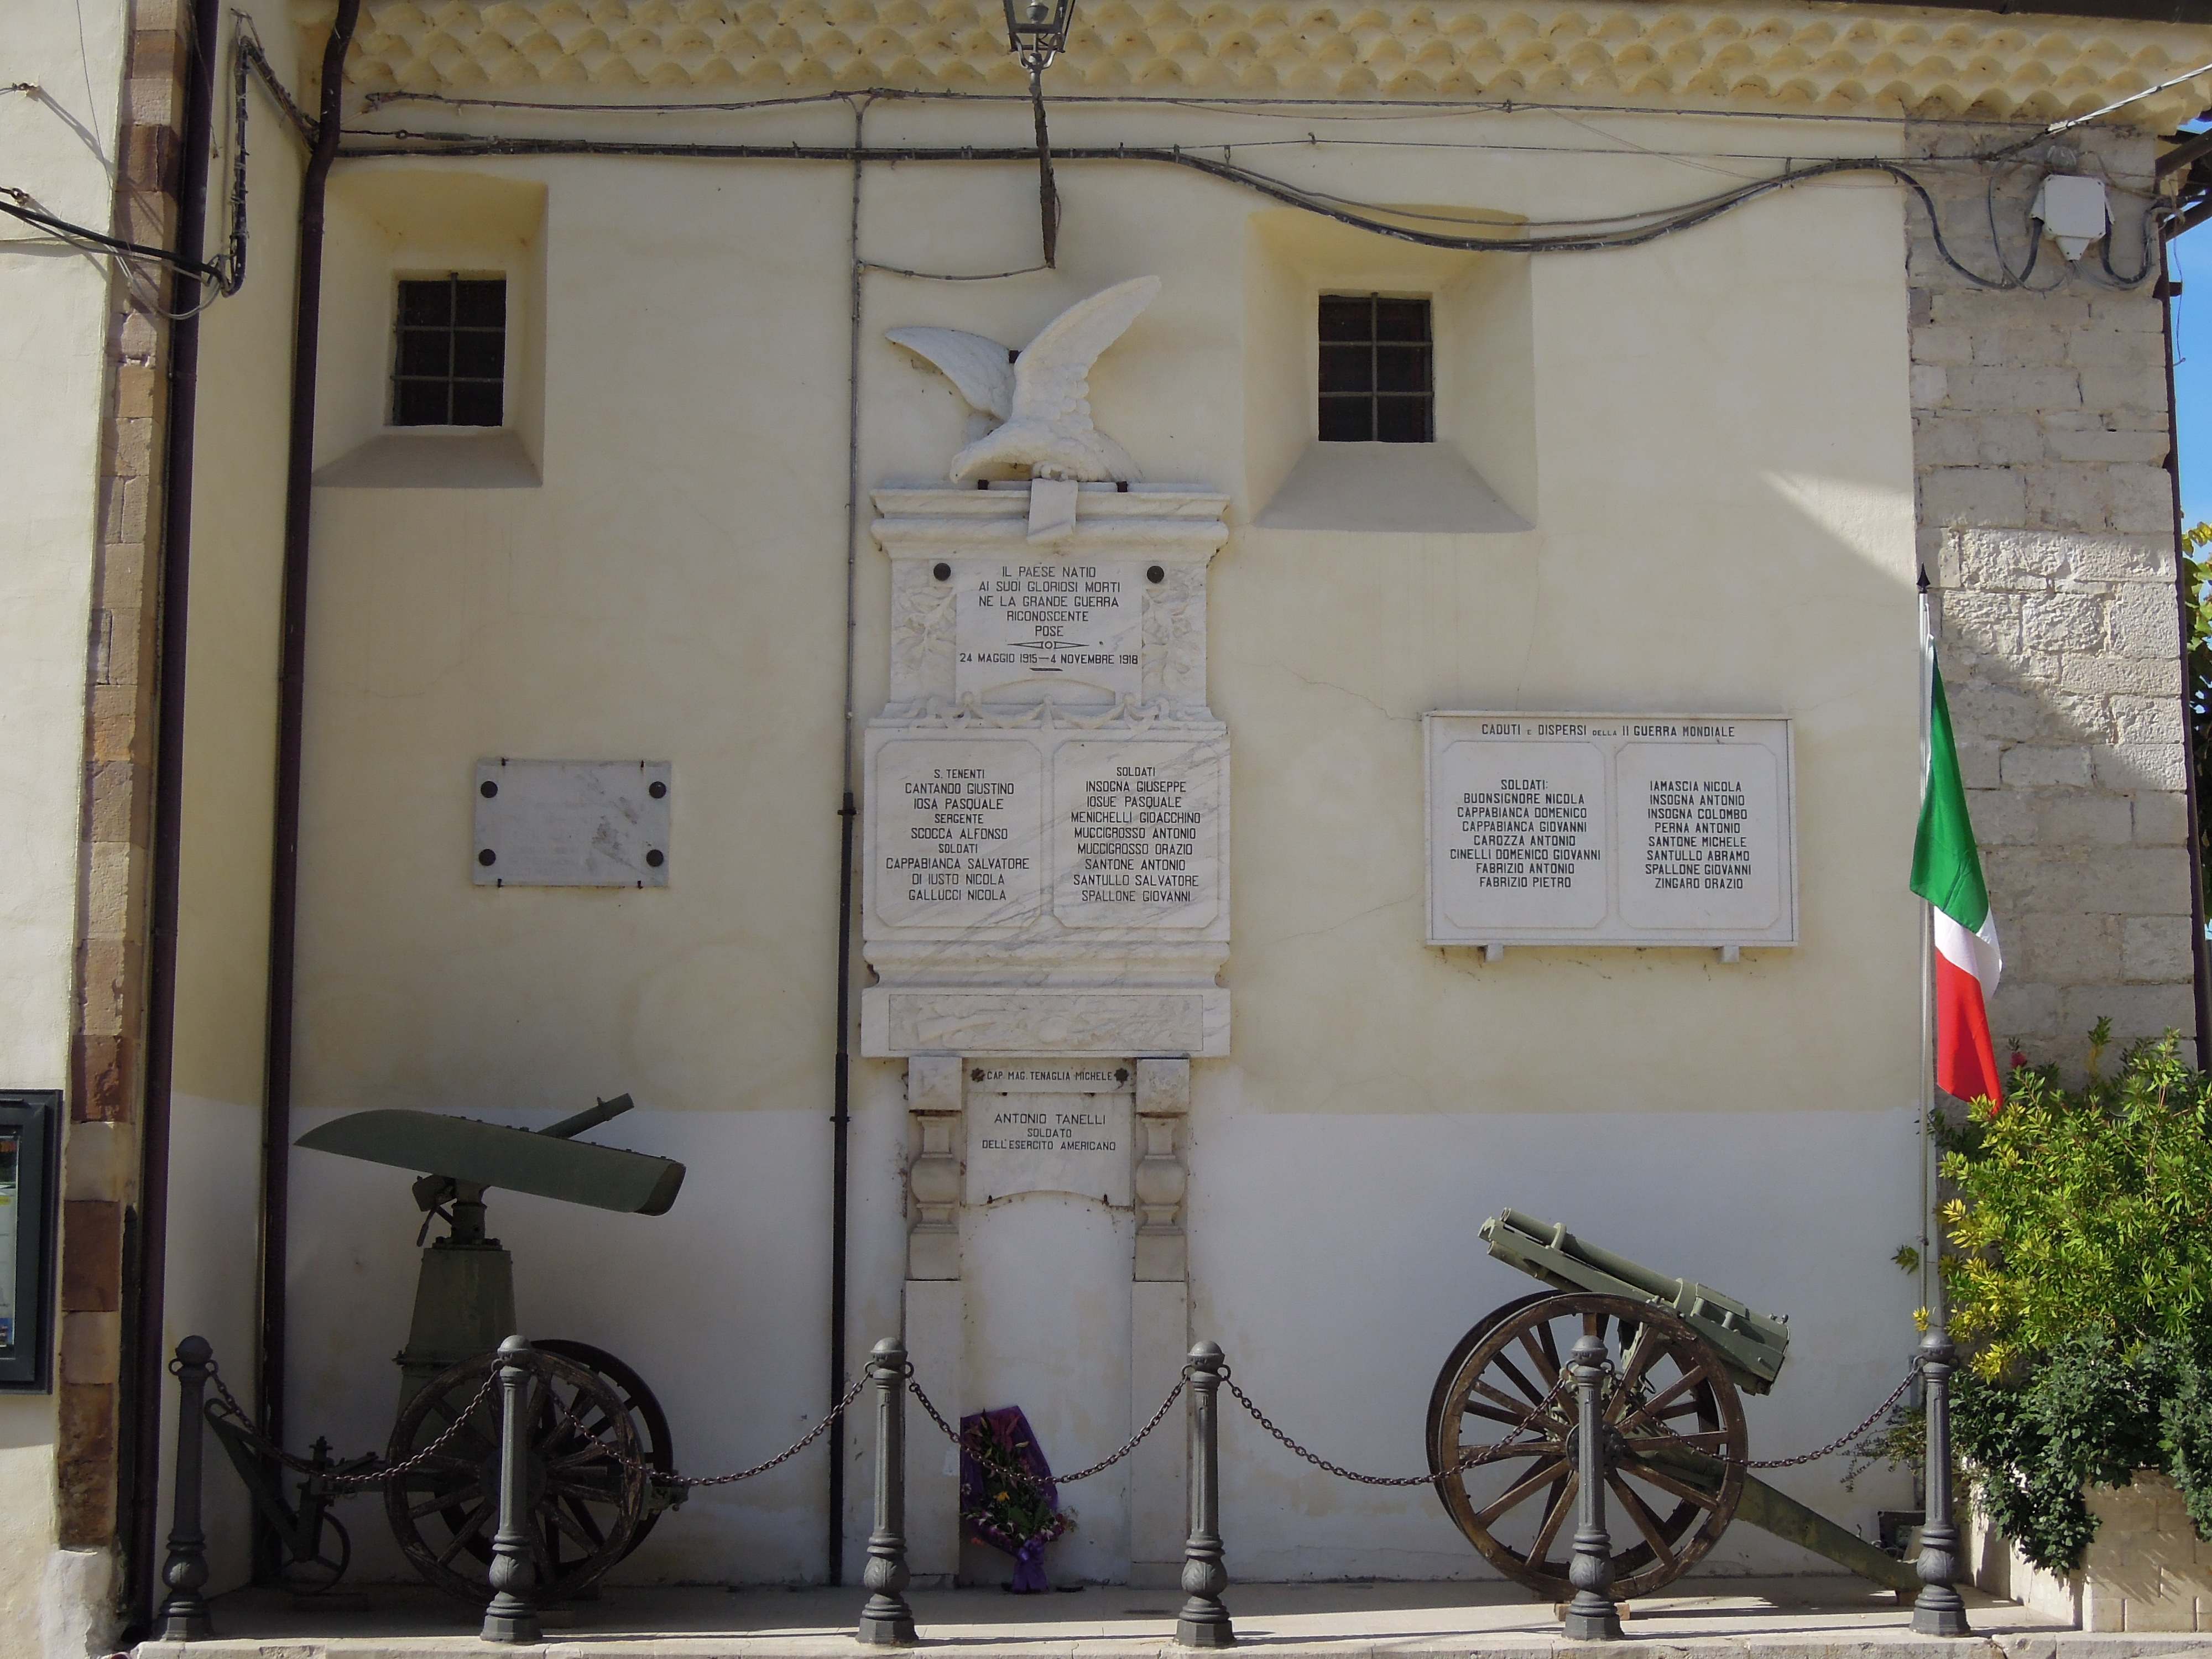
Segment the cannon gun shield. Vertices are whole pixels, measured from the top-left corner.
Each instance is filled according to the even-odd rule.
[[[669,1159],[571,1139],[576,1119],[539,1133],[430,1112],[387,1108],[349,1115],[300,1137],[297,1146],[465,1182],[619,1212],[659,1216],[672,1207],[684,1179],[685,1166]],[[601,1108],[580,1118],[613,1115]]]

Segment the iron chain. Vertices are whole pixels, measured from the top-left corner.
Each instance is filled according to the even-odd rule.
[[[1223,1381],[1231,1395],[1262,1428],[1294,1455],[1328,1474],[1358,1484],[1382,1487],[1408,1487],[1435,1484],[1474,1468],[1525,1452],[1536,1443],[1510,1440],[1491,1443],[1472,1449],[1454,1464],[1429,1474],[1403,1477],[1381,1477],[1353,1472],[1323,1458],[1291,1438],[1261,1412],[1241,1388],[1232,1381],[1225,1366],[1222,1372]],[[1570,1381],[1568,1370],[1562,1368],[1549,1394],[1526,1413],[1514,1433],[1528,1429],[1558,1401]]]
[[[768,1473],[800,1454],[839,1420],[868,1384],[870,1379],[864,1374],[811,1430],[799,1440],[765,1462],[748,1468],[709,1477],[690,1477],[661,1471],[611,1446],[605,1449],[609,1459],[635,1473],[644,1474],[657,1486],[692,1490],[733,1484]]]
[[[935,1425],[967,1455],[994,1474],[1036,1491],[1092,1478],[1126,1458],[1159,1426],[1188,1384],[1188,1368],[1150,1419],[1128,1441],[1100,1462],[1074,1472],[1042,1479],[1000,1463],[968,1443],[958,1431],[952,1427],[913,1377],[910,1365],[908,1371],[908,1385]]]
[[[1786,1468],[1807,1464],[1830,1456],[1850,1445],[1875,1425],[1905,1395],[1919,1374],[1921,1364],[1917,1357],[1892,1393],[1856,1426],[1819,1449],[1787,1459],[1742,1462],[1741,1466],[1748,1468]]]
[[[340,1475],[292,1455],[263,1436],[221,1377],[212,1360],[209,1364],[209,1377],[220,1398],[222,1412],[237,1421],[258,1449],[296,1473],[320,1479],[328,1487],[363,1489],[381,1485],[414,1472],[437,1455],[465,1428],[479,1407],[491,1397],[499,1384],[496,1369],[443,1433],[410,1457],[363,1475]],[[372,1453],[353,1462],[368,1462],[377,1455]]]

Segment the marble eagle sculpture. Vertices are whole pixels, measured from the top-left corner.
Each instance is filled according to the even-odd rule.
[[[921,326],[890,330],[885,337],[927,361],[948,377],[975,411],[998,422],[954,457],[950,477],[963,483],[989,469],[1026,466],[1034,478],[1098,482],[1133,479],[1140,475],[1127,453],[1091,423],[1087,379],[1093,363],[1158,295],[1161,279],[1145,276],[1108,288],[1063,312],[1009,363],[1010,349],[986,337],[945,327]]]

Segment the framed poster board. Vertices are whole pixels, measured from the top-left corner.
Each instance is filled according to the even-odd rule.
[[[0,1391],[46,1392],[52,1385],[55,1224],[58,1208],[58,1146],[62,1096],[59,1091],[0,1091]]]

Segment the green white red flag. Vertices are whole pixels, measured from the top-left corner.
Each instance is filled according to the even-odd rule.
[[[1973,835],[1942,682],[1929,657],[1929,717],[1922,808],[1917,835],[1911,887],[1931,905],[1935,967],[1936,1085],[1956,1097],[2002,1103],[2002,1087],[1986,1011],[1999,981],[2002,963],[1997,934]]]

